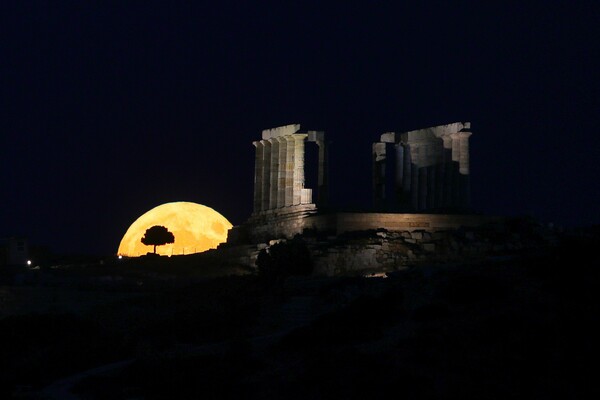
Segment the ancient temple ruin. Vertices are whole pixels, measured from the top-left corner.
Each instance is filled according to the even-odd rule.
[[[293,212],[302,209],[306,210],[315,209],[315,204],[324,205],[327,197],[327,149],[323,131],[311,131],[301,132],[299,123],[261,131],[263,140],[252,142],[256,149],[255,164],[254,193],[254,215],[269,212]],[[319,152],[318,169],[318,197],[313,200],[313,188],[305,188],[305,142],[314,142],[318,147]]]
[[[301,131],[299,123],[263,130],[261,140],[255,141],[254,208],[252,215],[245,223],[229,231],[228,243],[264,243],[276,239],[283,239],[307,232],[337,235],[348,232],[382,229],[395,232],[422,230],[433,232],[467,226],[476,226],[488,220],[484,217],[468,213],[469,201],[469,138],[471,134],[469,121],[450,124],[396,134],[392,132],[384,133],[378,142],[373,145],[373,187],[374,209],[370,212],[350,212],[323,207],[327,200],[327,145],[323,131]],[[318,178],[315,187],[305,187],[305,149],[306,145],[316,145],[318,149]]]
[[[279,242],[293,239],[296,243],[300,242],[308,249],[316,275],[357,274],[395,270],[408,264],[441,257],[446,260],[463,257],[466,252],[489,251],[489,243],[484,241],[473,246],[474,234],[464,232],[499,222],[502,218],[475,214],[469,212],[469,138],[471,134],[469,121],[455,123],[401,133],[385,132],[372,147],[373,157],[373,210],[369,212],[351,212],[324,206],[327,200],[327,145],[323,131],[301,131],[298,124],[263,130],[261,140],[255,141],[254,210],[246,222],[229,230],[227,242],[220,249],[237,262],[253,267],[260,252]],[[312,185],[306,180],[305,146],[318,146],[317,181]]]
[[[467,211],[469,206],[469,139],[471,135],[470,122],[458,122],[450,124],[438,126],[401,133],[388,132],[381,135],[380,141],[373,144],[373,202],[376,210],[403,212],[446,212]]]

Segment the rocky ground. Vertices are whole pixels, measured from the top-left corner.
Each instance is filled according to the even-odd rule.
[[[598,231],[590,230],[561,236],[553,246],[506,251],[491,257],[441,263],[423,263],[376,278],[246,275],[216,278],[194,276],[185,267],[165,271],[165,265],[100,265],[40,272],[15,279],[15,275],[3,276],[0,328],[1,397],[102,399],[155,398],[384,398],[388,397],[425,398],[591,398],[596,389],[594,364],[598,357],[600,260],[597,250],[600,243]]]

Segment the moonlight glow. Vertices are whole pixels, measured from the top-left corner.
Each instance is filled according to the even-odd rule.
[[[225,217],[211,208],[200,204],[189,202],[174,202],[163,204],[152,209],[141,216],[130,226],[120,243],[118,250],[118,255],[131,256],[140,256],[153,251],[152,246],[147,246],[141,243],[141,239],[147,229],[155,225],[165,226],[175,237],[175,243],[157,246],[157,254],[164,255],[176,255],[196,253],[215,248],[221,243],[225,242],[227,238],[227,231],[233,226]]]

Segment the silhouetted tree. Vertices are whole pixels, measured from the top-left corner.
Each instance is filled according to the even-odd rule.
[[[169,243],[174,243],[174,236],[166,227],[157,225],[151,227],[147,229],[144,235],[140,241],[145,245],[154,245],[154,254],[156,254],[156,246],[163,245]]]

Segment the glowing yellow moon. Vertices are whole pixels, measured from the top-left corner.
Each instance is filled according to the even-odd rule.
[[[189,202],[172,202],[160,205],[143,214],[130,226],[121,241],[118,250],[118,255],[133,257],[143,255],[153,251],[153,246],[147,246],[141,243],[141,239],[147,229],[155,225],[165,226],[175,237],[174,243],[157,246],[157,253],[161,255],[178,255],[196,253],[215,248],[221,243],[225,242],[227,238],[227,231],[233,226],[226,218],[212,208],[200,204]]]

